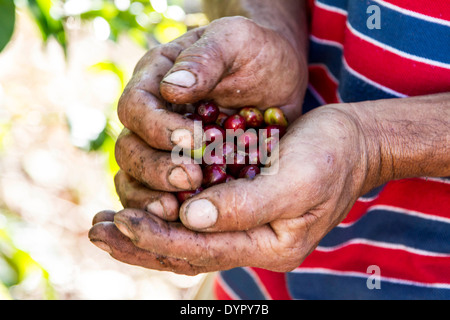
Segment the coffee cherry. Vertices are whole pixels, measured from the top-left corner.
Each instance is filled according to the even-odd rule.
[[[185,117],[195,121],[202,121],[202,119],[198,114],[194,113],[185,113],[184,115]]]
[[[215,122],[218,117],[220,112],[219,108],[214,102],[210,101],[204,101],[199,104],[196,109],[196,113],[202,118],[204,124],[210,124]]]
[[[195,190],[191,191],[184,191],[178,192],[177,191],[176,196],[180,204],[197,194],[204,190],[202,187],[200,187]]]
[[[265,138],[269,138],[276,135],[277,131],[278,132],[278,136],[280,140],[284,135],[286,132],[286,127],[279,125],[269,125],[265,127],[266,132],[265,130],[263,133],[263,137]]]
[[[214,149],[210,151],[212,152],[205,152],[203,156],[203,165],[209,165],[216,164],[226,168],[226,157],[222,155],[222,157],[220,154],[216,154],[215,150]]]
[[[261,162],[260,157],[259,148],[252,148],[247,152],[246,157],[246,164],[261,166]]]
[[[225,130],[231,130],[235,131],[239,129],[242,129],[244,132],[246,128],[245,125],[245,121],[243,117],[237,114],[234,114],[227,118],[223,126]]]
[[[203,156],[206,148],[206,144],[203,144],[201,148],[196,149],[192,149],[191,152],[191,158],[197,161],[195,162],[197,163],[201,163],[202,159]]]
[[[212,101],[203,101],[195,104],[196,108],[195,113],[185,113],[185,117],[192,120],[202,121],[204,133],[204,139],[202,147],[191,151],[191,156],[201,165],[203,173],[202,187],[196,190],[179,192],[176,195],[180,203],[207,188],[218,184],[232,181],[241,178],[254,179],[260,172],[260,168],[266,164],[278,143],[285,133],[288,125],[287,119],[280,108],[273,107],[268,109],[263,113],[255,107],[249,106],[242,108],[237,113],[230,116],[220,111],[218,106]],[[241,129],[242,133],[234,134],[237,140],[233,141],[227,141],[226,129],[235,132]]]
[[[215,122],[218,125],[222,127],[223,127],[224,123],[228,117],[228,115],[226,113],[220,112]]]
[[[248,151],[250,147],[251,148],[256,147],[258,143],[258,136],[255,130],[247,130],[237,138],[237,145],[238,149]]]
[[[211,125],[206,125],[204,128],[204,140],[207,145],[213,142],[217,139],[219,139],[219,141],[224,141],[226,133],[225,132],[221,127],[216,124],[209,124]]]
[[[279,139],[274,136],[273,136],[264,140],[264,142],[262,145],[266,154],[270,156],[276,145],[279,143]]]
[[[236,145],[232,142],[227,142],[225,141],[222,146],[223,154],[223,155],[225,158],[229,158],[229,157],[233,156],[236,151]]]
[[[246,154],[241,152],[235,152],[232,158],[231,159],[227,159],[227,170],[229,174],[235,177],[238,177],[239,173],[242,168],[246,166]]]
[[[280,108],[275,107],[271,107],[271,108],[266,109],[264,113],[264,120],[267,125],[279,125],[284,127],[288,127],[288,122],[283,112]]]
[[[260,168],[256,165],[249,165],[240,170],[239,174],[239,178],[245,178],[252,179],[256,177],[260,172]]]
[[[204,187],[210,187],[217,184],[224,182],[225,182],[227,174],[223,166],[215,164],[211,164],[213,165],[207,165],[203,170],[203,179],[202,183]]]
[[[247,128],[258,128],[262,126],[264,122],[264,118],[263,115],[260,110],[255,107],[248,106],[250,107],[246,107],[242,108],[239,112],[239,116],[240,115],[244,118],[245,122]]]

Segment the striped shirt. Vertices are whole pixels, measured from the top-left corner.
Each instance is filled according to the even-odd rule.
[[[322,240],[319,245],[295,271],[288,273],[276,273],[256,268],[238,268],[220,273],[216,280],[215,293],[219,299],[450,299],[450,178],[414,178],[389,182],[357,200],[347,217]],[[425,1],[414,0],[310,0],[310,23],[309,83],[304,104],[305,112],[324,104],[407,97],[450,91],[450,0]]]

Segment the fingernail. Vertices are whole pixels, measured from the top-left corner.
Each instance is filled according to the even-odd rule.
[[[132,240],[132,241],[136,241],[137,239],[137,237],[135,235],[129,228],[125,223],[117,219],[114,220],[116,226],[122,234],[123,234]]]
[[[173,144],[185,149],[191,149],[193,140],[192,135],[190,131],[186,129],[177,129],[172,132],[171,136],[171,140]]]
[[[176,71],[166,76],[163,80],[163,82],[171,84],[182,87],[189,88],[195,84],[196,82],[196,78],[191,72],[184,70],[179,70],[181,71]]]
[[[188,225],[196,229],[204,229],[212,226],[216,223],[218,216],[218,212],[215,206],[208,200],[204,199],[199,199],[201,200],[196,200],[190,203],[186,209],[186,217]]]
[[[91,242],[99,248],[109,253],[110,254],[112,254],[112,251],[109,245],[108,245],[104,242],[100,240],[91,240]]]
[[[166,216],[164,208],[161,202],[162,201],[157,200],[147,205],[146,209],[147,211],[156,215],[162,218],[166,218],[164,217]]]
[[[182,167],[175,167],[170,173],[168,179],[169,183],[173,186],[177,188],[185,190],[189,190],[191,187],[191,185],[188,174],[186,172]]]

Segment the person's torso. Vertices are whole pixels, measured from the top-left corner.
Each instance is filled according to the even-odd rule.
[[[220,291],[226,297],[250,299],[450,299],[450,178],[424,178],[391,181],[385,185],[358,199],[346,219],[325,237],[313,253],[309,255],[299,268],[289,274],[280,274],[254,268],[240,268],[222,272],[219,277]],[[323,104],[409,97],[450,91],[450,0],[427,1],[417,0],[310,0],[309,82],[304,105],[304,113]]]

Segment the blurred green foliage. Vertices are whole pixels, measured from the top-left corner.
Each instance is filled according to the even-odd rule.
[[[14,29],[15,19],[15,6],[13,1],[9,0],[0,0],[0,50],[1,52],[11,38]]]
[[[207,23],[204,17],[199,13],[188,16],[184,10],[185,0],[14,0],[0,0],[0,51],[6,46],[12,35],[15,21],[15,8],[28,11],[36,23],[42,37],[43,42],[47,43],[50,39],[55,39],[59,43],[67,59],[70,42],[68,34],[69,25],[78,22],[92,24],[94,33],[103,40],[118,41],[121,36],[127,36],[140,46],[146,49],[153,44],[166,43],[184,34],[189,26],[193,27]],[[112,173],[118,169],[114,159],[114,142],[120,132],[121,126],[117,119],[115,112],[115,104],[105,114],[106,120],[102,130],[98,131],[96,136],[76,146],[87,151],[103,151],[109,155],[109,168]],[[102,61],[92,67],[90,71],[99,72],[110,72],[119,78],[122,91],[127,80],[125,73],[114,61]],[[69,129],[73,135],[73,119],[68,118]],[[186,0],[191,6],[199,0]]]
[[[59,43],[67,59],[70,42],[68,34],[69,25],[78,22],[92,24],[94,33],[103,40],[118,41],[121,36],[127,36],[140,46],[146,49],[153,44],[166,43],[184,34],[189,26],[193,27],[207,23],[206,19],[200,13],[187,15],[184,9],[185,1],[191,5],[200,1],[198,0],[14,0],[0,0],[0,52],[10,40],[13,33],[15,20],[15,8],[28,11],[38,27],[44,43],[54,38]],[[105,149],[103,143],[112,144],[107,140],[117,138],[119,126],[115,117],[114,105],[112,110],[105,115],[107,119],[103,130],[98,132],[98,135],[82,145],[76,146],[89,151]],[[123,87],[126,80],[124,71],[112,61],[103,61],[91,68],[100,72],[108,71],[117,76]],[[71,123],[69,118],[69,129]]]
[[[19,248],[15,242],[16,232],[23,232],[20,227],[22,223],[18,217],[0,208],[0,245],[0,300],[5,299],[13,299],[12,291],[16,295],[28,298],[52,300],[57,298],[57,294],[51,283],[49,273],[25,251]]]
[[[187,29],[183,7],[185,0],[14,0],[0,0],[0,50],[6,45],[11,36],[14,25],[14,6],[28,9],[32,15],[41,33],[43,39],[46,43],[50,38],[54,38],[62,47],[66,53],[69,42],[67,35],[67,24],[76,19],[87,21],[97,20],[104,24],[109,30],[107,36],[110,40],[116,41],[120,36],[125,34],[144,47],[148,46],[150,37],[157,42],[166,43],[183,34]]]

